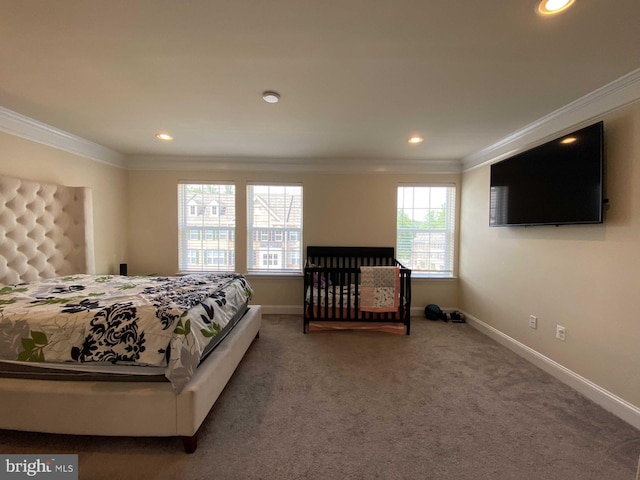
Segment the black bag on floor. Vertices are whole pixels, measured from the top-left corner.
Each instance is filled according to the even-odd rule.
[[[425,307],[424,312],[426,318],[430,320],[442,320],[447,321],[446,317],[438,305],[430,304]]]

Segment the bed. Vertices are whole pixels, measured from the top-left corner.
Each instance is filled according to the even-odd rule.
[[[307,246],[304,273],[304,302],[303,331],[334,329],[373,329],[410,335],[411,280],[411,271],[394,258],[394,247]]]
[[[259,337],[261,306],[249,305],[253,289],[240,274],[205,274],[169,277],[132,277],[96,274],[93,258],[93,232],[91,192],[88,188],[51,185],[0,176],[0,306],[0,429],[87,435],[182,437],[185,451],[191,453],[197,449],[197,431],[255,338]]]

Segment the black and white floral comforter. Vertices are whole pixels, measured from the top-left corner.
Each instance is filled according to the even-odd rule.
[[[116,364],[155,366],[165,367],[165,375],[171,382],[175,390],[179,392],[195,372],[204,349],[214,336],[218,334],[252,295],[252,288],[242,275],[231,274],[202,274],[177,277],[143,277],[76,275],[11,286],[0,286],[0,359],[33,362],[108,362]]]

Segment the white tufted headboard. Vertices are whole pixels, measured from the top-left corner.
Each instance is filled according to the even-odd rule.
[[[95,273],[93,243],[93,223],[91,197],[91,189],[84,187],[73,187],[44,184],[0,175],[0,284],[6,285],[78,273]]]

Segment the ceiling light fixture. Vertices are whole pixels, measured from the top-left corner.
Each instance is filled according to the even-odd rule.
[[[413,144],[419,144],[423,142],[423,137],[419,136],[413,136],[409,138],[408,143]]]
[[[262,95],[263,100],[268,103],[276,103],[280,100],[280,95],[276,92],[272,91],[264,91]]]
[[[565,10],[573,4],[575,0],[541,0],[538,5],[536,9],[537,12],[542,15],[551,15],[559,13]]]
[[[156,137],[161,140],[165,141],[169,141],[173,140],[173,137],[167,133],[165,132],[161,132],[156,134]]]
[[[566,138],[562,139],[560,143],[565,144],[575,143],[573,142],[577,141],[577,139],[576,137],[568,137]]]

